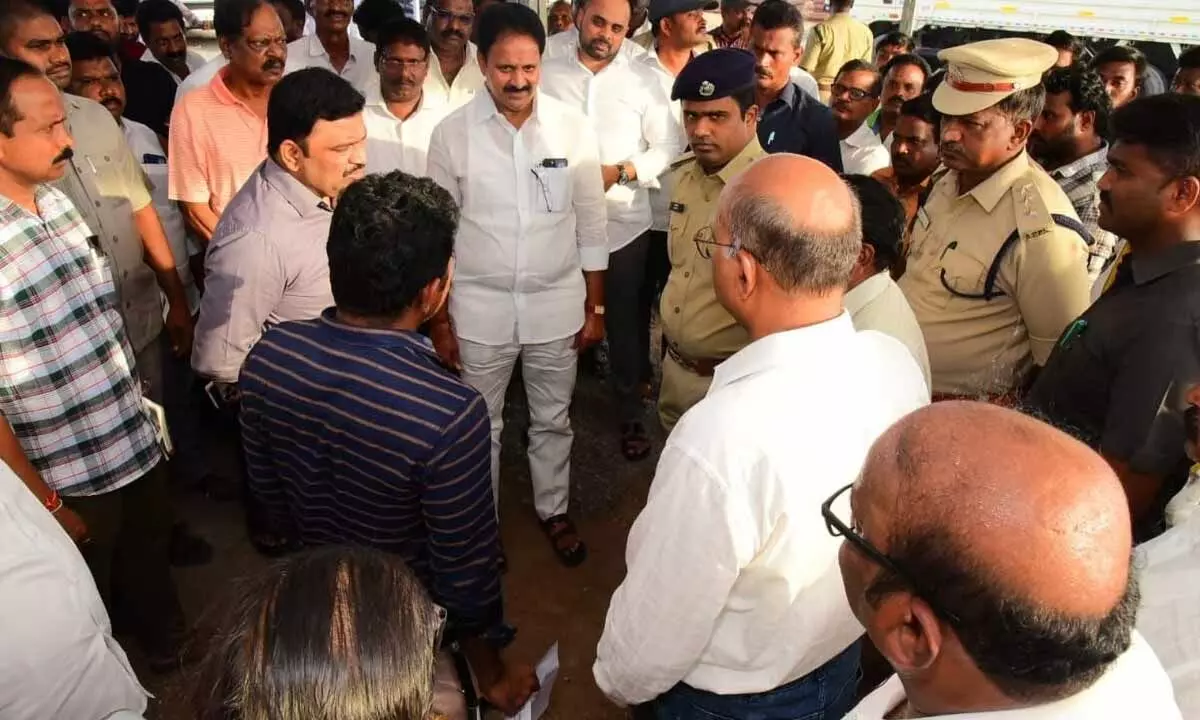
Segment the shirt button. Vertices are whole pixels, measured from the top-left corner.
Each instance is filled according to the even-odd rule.
[[[95,201],[95,206],[100,209],[101,205],[100,201]]]
[[[106,162],[110,162],[110,157],[108,156],[104,156],[104,161]]]
[[[674,313],[676,314],[680,314],[681,310],[680,307],[676,306],[674,309]]]
[[[685,280],[687,278],[690,278],[690,271],[685,271],[684,276]]]

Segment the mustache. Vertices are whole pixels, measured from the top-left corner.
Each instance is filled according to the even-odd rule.
[[[1112,207],[1111,199],[1111,195],[1109,191],[1101,190],[1099,194],[1100,204],[1111,209]]]
[[[940,148],[941,155],[951,154],[960,156],[964,155],[964,149],[961,145],[955,144],[947,144],[943,143]]]
[[[756,76],[760,78],[768,79],[773,76],[771,72],[757,66],[754,71]]]
[[[70,73],[72,69],[72,65],[69,63],[60,63],[49,66],[46,72],[50,74],[58,72]]]
[[[106,107],[118,107],[122,106],[122,102],[119,98],[113,97],[109,97],[107,98],[103,98],[100,100],[100,104]]]
[[[165,57],[176,60],[185,60],[187,55],[186,56],[186,51],[178,51],[174,52],[166,53]]]
[[[282,70],[285,66],[285,61],[281,59],[273,58],[266,61],[262,66],[262,70],[265,71]]]
[[[466,39],[466,34],[458,29],[450,28],[440,33],[443,38],[455,37],[461,39]]]
[[[344,172],[344,177],[349,177],[358,173],[365,168],[365,164],[356,163]]]
[[[342,7],[330,7],[324,14],[324,18],[345,17],[350,17],[350,10]]]
[[[519,86],[510,84],[504,86],[503,91],[506,93],[526,93],[532,91],[532,85]]]
[[[72,147],[66,147],[58,154],[52,162],[52,164],[56,164],[68,161],[74,157],[74,152]]]

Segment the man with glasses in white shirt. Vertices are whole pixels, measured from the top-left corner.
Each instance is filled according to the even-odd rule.
[[[367,173],[385,173],[396,169],[417,176],[426,176],[426,163],[429,145],[434,128],[446,116],[448,109],[442,100],[423,91],[432,53],[427,33],[420,23],[406,17],[389,20],[379,31],[375,60],[380,82],[367,93],[364,119],[367,131]]]
[[[478,22],[479,55],[489,88],[449,115],[433,132],[428,160],[428,175],[449,191],[462,210],[456,245],[457,274],[448,309],[432,321],[431,335],[440,355],[486,398],[492,427],[492,474],[497,498],[504,397],[514,366],[520,358],[530,415],[529,457],[535,507],[558,558],[568,567],[580,564],[587,552],[567,514],[572,440],[569,411],[576,375],[577,353],[604,339],[604,271],[608,264],[605,201],[597,137],[585,115],[538,90],[545,31],[536,13],[521,4],[503,3],[486,7]]]
[[[472,0],[430,0],[425,6],[426,24],[433,53],[424,85],[425,95],[441,100],[452,109],[462,106],[479,91],[484,89],[484,77],[480,67],[478,48],[469,40],[475,21],[475,10]]]
[[[649,332],[651,300],[641,292],[646,275],[651,215],[648,191],[685,146],[683,132],[673,117],[669,98],[654,70],[623,53],[625,34],[631,15],[630,0],[586,0],[579,12],[579,45],[573,56],[548,61],[543,68],[541,90],[587,114],[599,139],[601,171],[606,192],[610,259],[606,276],[606,325],[613,390],[618,404],[622,454],[629,461],[644,459],[652,448],[643,421],[645,409],[640,386],[642,366],[651,353]]]
[[[636,717],[657,720],[784,718],[840,720],[856,698],[860,628],[846,603],[837,567],[838,541],[828,534],[819,514],[821,501],[856,477],[872,441],[897,419],[928,402],[928,389],[911,354],[895,339],[875,332],[856,332],[842,300],[863,236],[858,204],[851,190],[830,168],[811,158],[782,153],[760,159],[723,187],[711,228],[696,234],[691,250],[710,264],[717,300],[747,332],[752,342],[718,366],[706,397],[684,414],[666,442],[646,504],[628,536],[626,577],[612,598],[593,670],[599,688],[618,704],[642,704]]]

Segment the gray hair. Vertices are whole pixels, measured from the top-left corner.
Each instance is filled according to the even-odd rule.
[[[749,193],[738,188],[723,209],[722,218],[733,239],[760,261],[784,291],[823,295],[836,289],[845,290],[862,244],[861,206],[854,194],[847,189],[845,196],[852,207],[852,219],[845,227],[816,231],[803,227],[788,208],[771,197]]]

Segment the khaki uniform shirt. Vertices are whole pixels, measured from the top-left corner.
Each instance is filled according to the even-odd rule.
[[[150,186],[145,174],[129,147],[122,131],[106,108],[96,103],[73,95],[62,95],[66,108],[68,130],[74,141],[74,155],[63,177],[52,185],[70,198],[106,256],[117,288],[126,332],[134,352],[139,353],[155,341],[163,327],[161,299],[155,273],[144,261],[144,246],[132,215],[151,204]]]
[[[808,37],[800,66],[814,76],[820,88],[822,102],[829,103],[830,88],[840,68],[848,61],[858,59],[870,62],[872,58],[874,39],[869,27],[846,13],[837,13],[813,28]]]
[[[1088,306],[1090,284],[1086,270],[1087,246],[1078,234],[1053,222],[1052,213],[1076,218],[1071,202],[1051,177],[1023,153],[966,194],[958,195],[957,172],[949,171],[937,181],[913,225],[907,270],[899,282],[924,332],[931,368],[933,393],[976,396],[1005,394],[1023,387],[1034,363],[1044,365],[1063,329]],[[1016,230],[1020,236],[1001,261],[995,285],[996,296],[989,300],[961,297],[983,294],[986,276],[1003,243]]]
[[[728,358],[750,342],[747,333],[719,303],[714,292],[711,260],[700,256],[694,241],[699,231],[712,226],[719,195],[729,181],[766,153],[755,138],[719,172],[709,175],[693,160],[688,160],[675,170],[675,185],[670,205],[668,248],[672,268],[662,296],[660,311],[666,342],[684,357],[699,360]],[[659,414],[664,426],[669,430],[682,414],[706,395],[712,377],[701,377],[682,367],[668,355],[664,362],[663,378],[659,401]]]

